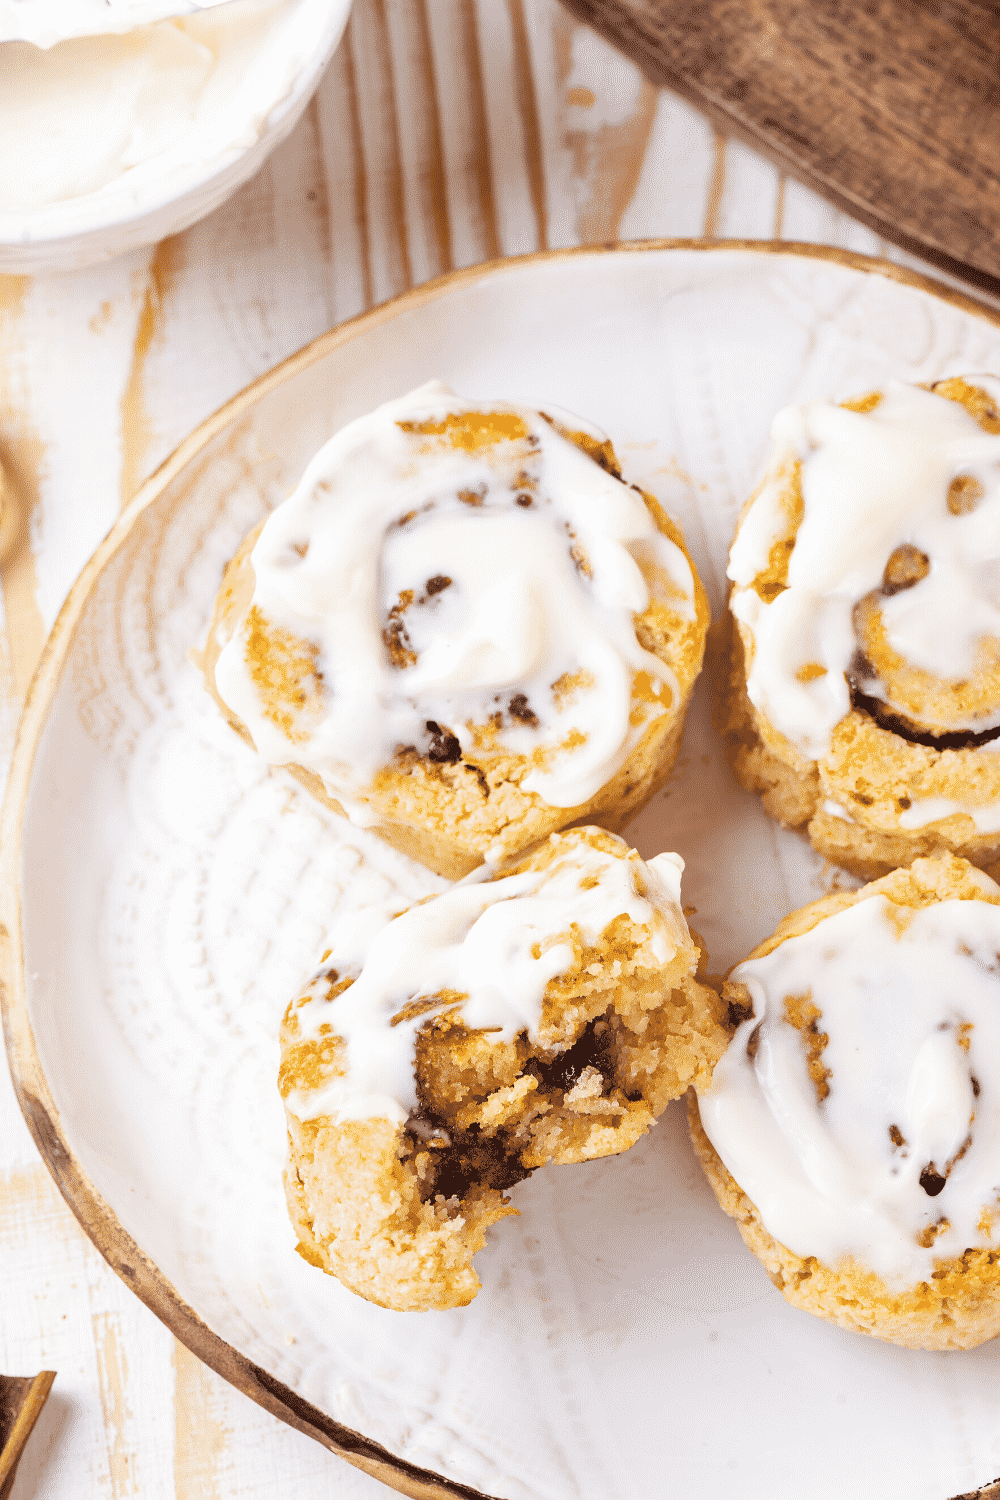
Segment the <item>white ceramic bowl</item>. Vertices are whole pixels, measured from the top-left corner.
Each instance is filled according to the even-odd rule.
[[[267,156],[288,135],[304,111],[344,31],[352,0],[288,0],[288,16],[267,33],[266,61],[274,76],[286,75],[277,88],[275,101],[258,126],[249,108],[245,132],[233,131],[234,142],[206,160],[172,150],[159,161],[124,174],[99,190],[28,209],[0,213],[0,274],[31,274],[51,270],[70,270],[107,260],[180,231],[216,209],[260,168]],[[264,97],[259,90],[249,92],[258,103]],[[5,145],[0,135],[0,158]]]

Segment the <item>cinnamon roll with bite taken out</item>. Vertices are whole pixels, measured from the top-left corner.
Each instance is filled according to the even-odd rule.
[[[719,996],[696,979],[699,953],[680,908],[680,858],[665,853],[646,864],[619,838],[595,827],[554,834],[500,874],[470,879],[402,913],[373,933],[354,921],[331,934],[331,946],[309,988],[288,1007],[283,1025],[280,1083],[290,1134],[285,1191],[301,1254],[356,1293],[387,1308],[415,1311],[465,1305],[481,1285],[471,1263],[489,1225],[514,1212],[507,1190],[544,1164],[581,1162],[627,1150],[687,1088],[705,1088],[727,1040]]]

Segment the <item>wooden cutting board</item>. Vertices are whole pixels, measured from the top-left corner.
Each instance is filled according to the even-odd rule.
[[[1000,294],[1000,0],[563,0],[569,10],[629,54],[655,83],[670,87],[703,109],[722,132],[742,138],[788,172],[892,241],[995,294]]]

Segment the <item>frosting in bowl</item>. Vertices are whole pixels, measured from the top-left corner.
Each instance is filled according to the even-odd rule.
[[[0,0],[0,41],[21,40],[42,48],[49,48],[69,38],[127,32],[147,24],[208,9],[230,0]]]
[[[45,48],[24,40],[0,43],[0,143],[5,167],[0,177],[0,216],[26,215],[90,195],[136,194],[159,181],[206,169],[255,144],[273,111],[287,98],[314,44],[320,13],[314,0],[234,0],[201,14],[156,22],[123,33],[57,39],[59,29],[38,33],[53,44]]]

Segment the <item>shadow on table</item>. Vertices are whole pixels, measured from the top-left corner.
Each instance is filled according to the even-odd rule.
[[[29,1438],[15,1473],[13,1486],[9,1492],[9,1500],[39,1500],[52,1490],[52,1482],[64,1459],[64,1442],[73,1416],[74,1404],[71,1399],[52,1391]]]

